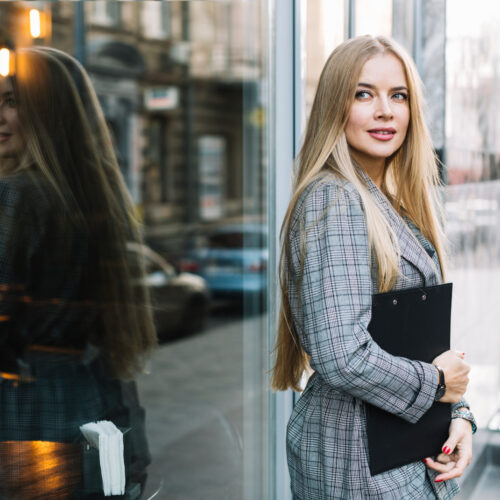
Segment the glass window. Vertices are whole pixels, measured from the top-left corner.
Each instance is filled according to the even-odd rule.
[[[378,0],[374,2],[370,0],[354,0],[355,10],[355,35],[360,35],[367,34],[392,36],[392,6],[393,0]]]
[[[500,377],[499,353],[500,349],[500,337],[495,334],[499,320],[497,303],[500,291],[498,278],[500,238],[500,129],[498,125],[500,102],[497,90],[500,84],[498,65],[500,58],[498,24],[500,20],[500,10],[491,8],[490,2],[480,0],[473,5],[460,0],[456,2],[447,2],[446,44],[446,176],[448,185],[446,191],[447,233],[450,241],[452,272],[451,278],[455,283],[455,298],[453,319],[456,345],[467,352],[468,362],[472,364],[471,380],[467,394],[480,427],[485,428],[490,422],[492,428],[499,429],[498,420]]]
[[[132,381],[102,379],[102,385],[77,403],[93,411],[92,420],[116,421],[124,435],[125,459],[134,464],[133,476],[127,475],[129,498],[141,498],[238,499],[269,498],[270,485],[268,391],[269,340],[267,227],[269,219],[268,181],[270,172],[269,85],[271,42],[268,17],[274,2],[266,0],[139,2],[94,1],[85,4],[85,19],[74,1],[63,11],[50,1],[46,5],[52,10],[53,38],[36,42],[85,56],[84,64],[97,95],[111,137],[99,143],[99,157],[105,171],[121,171],[133,199],[132,215],[141,220],[142,243],[113,241],[109,251],[127,260],[132,293],[146,286],[159,344],[148,361],[147,369]],[[65,413],[52,427],[70,427],[76,443],[57,443],[53,448],[71,468],[73,485],[82,478],[90,489],[100,489],[99,456],[80,432],[78,425]],[[13,451],[40,465],[55,457],[53,449],[33,444],[40,436],[35,432]],[[86,324],[108,331],[100,320],[101,305],[94,316],[82,315],[79,347],[93,360]],[[58,246],[61,255],[87,256],[85,242]],[[10,2],[0,2],[0,18],[23,16]],[[36,493],[48,498],[50,489],[58,486],[52,475]],[[100,176],[92,176],[86,196],[94,201]],[[95,208],[96,225],[110,218],[101,206]],[[106,254],[101,258],[110,269],[117,269],[120,263]],[[93,124],[85,129],[95,138],[104,129]],[[13,472],[13,478],[20,489],[26,476]],[[92,244],[98,244],[108,233],[93,233]],[[83,273],[84,284],[94,291],[94,281]],[[121,184],[117,181],[107,193],[112,196]],[[0,463],[0,496],[5,471]],[[109,231],[119,231],[122,226],[107,223]],[[44,257],[60,270],[49,251]],[[82,300],[74,310],[82,311],[88,301]],[[108,394],[109,385],[114,387],[113,398],[100,397]],[[85,450],[83,467],[78,453],[82,446]],[[66,124],[68,129],[76,125],[77,116]],[[114,216],[126,204],[114,205]],[[0,378],[4,374],[3,355],[0,361]],[[131,302],[130,310],[137,310],[141,303]],[[73,29],[84,25],[82,37]],[[0,442],[0,462],[6,458]],[[58,473],[61,461],[51,461]],[[52,339],[40,338],[39,343],[50,344]],[[114,280],[98,280],[116,287]],[[101,402],[110,412],[99,412]],[[92,338],[102,340],[99,329]],[[94,141],[81,142],[82,149]],[[112,412],[120,410],[119,421]],[[14,22],[4,28],[13,31]],[[54,229],[61,214],[55,215]],[[83,79],[75,83],[80,90]]]
[[[304,52],[303,56],[305,72],[305,94],[306,110],[308,115],[313,100],[317,82],[324,64],[331,51],[347,37],[345,4],[345,0],[310,0],[306,3],[304,15],[305,35],[302,42]]]
[[[150,373],[139,380],[139,396],[146,412],[146,429],[152,461],[148,469],[147,495],[161,487],[160,496],[186,498],[264,498],[268,471],[264,466],[266,462],[267,388],[264,373],[268,349],[265,303],[267,287],[267,242],[253,233],[255,224],[266,226],[265,184],[267,176],[266,147],[266,121],[250,118],[267,112],[265,85],[267,75],[265,38],[254,35],[266,30],[266,2],[171,2],[171,21],[184,25],[184,32],[172,43],[189,45],[188,57],[174,61],[167,75],[170,84],[179,88],[179,101],[173,109],[161,111],[165,126],[157,127],[144,110],[143,125],[148,128],[153,125],[154,143],[162,145],[163,162],[159,162],[160,173],[150,182],[153,186],[162,179],[162,171],[168,164],[167,200],[144,209],[146,219],[145,238],[149,246],[178,269],[178,276],[171,281],[172,293],[155,294],[158,317],[171,305],[181,319],[177,331],[167,332],[151,362]]]

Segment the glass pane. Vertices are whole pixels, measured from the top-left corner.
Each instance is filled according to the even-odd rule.
[[[330,53],[347,35],[345,31],[346,22],[344,8],[345,0],[308,0],[305,4],[305,31],[301,34],[303,50],[303,62],[305,73],[305,92],[306,114],[308,115],[314,96],[317,82],[324,64]]]
[[[500,292],[498,276],[500,265],[499,250],[500,220],[500,130],[497,125],[500,111],[498,62],[500,57],[498,24],[500,20],[500,10],[491,8],[491,2],[480,0],[473,5],[461,0],[447,3],[446,98],[446,171],[448,186],[446,191],[447,233],[450,240],[453,267],[451,279],[455,282],[454,324],[455,344],[467,352],[467,359],[472,365],[471,380],[467,394],[480,427],[486,427],[500,407],[500,340],[496,332],[499,319],[497,303]],[[500,429],[498,418],[491,421],[493,427]]]
[[[352,3],[341,0],[308,0],[304,7],[305,17],[304,30],[302,34],[303,60],[305,71],[304,81],[305,85],[305,109],[308,116],[314,96],[317,82],[324,64],[333,49],[349,36],[350,8],[354,6],[354,27],[355,35],[367,34],[392,36],[412,53],[414,38],[413,32],[414,18],[414,7],[413,0],[386,0],[374,2],[367,0],[352,0]]]
[[[392,6],[393,0],[378,0],[374,2],[370,0],[355,0],[355,35],[362,35],[367,34],[392,36]]]
[[[159,342],[142,373],[132,381],[103,378],[96,390],[103,400],[109,399],[108,385],[117,388],[107,406],[124,410],[117,424],[124,433],[127,491],[131,498],[199,499],[264,499],[268,491],[268,456],[269,440],[267,367],[269,354],[267,309],[268,219],[267,190],[268,168],[268,57],[272,48],[268,35],[268,14],[272,3],[265,0],[194,1],[150,2],[37,2],[48,28],[42,37],[33,40],[26,29],[28,10],[25,2],[1,2],[2,38],[11,49],[47,45],[77,56],[87,71],[104,116],[105,126],[86,130],[94,137],[109,132],[111,140],[98,150],[123,179],[132,198],[134,215],[140,219],[142,238],[110,244],[114,251],[123,251],[131,286],[148,290],[151,302],[146,309],[152,313]],[[52,463],[52,471],[73,493],[79,480],[88,491],[101,488],[98,454],[78,430],[85,420],[114,420],[113,412],[106,414],[97,410],[84,417],[54,415],[55,428],[62,422],[71,430],[71,441],[46,439],[35,431],[19,439],[3,431],[0,444],[0,485],[8,481],[1,466],[15,456],[28,460],[10,476],[23,499],[23,481],[33,472],[39,475],[38,492],[44,497],[58,487],[37,464]],[[75,349],[75,365],[87,370],[80,352],[90,349],[91,340],[84,326],[77,349],[69,340],[64,348]],[[86,88],[85,81],[72,70],[66,73],[76,91]],[[78,408],[94,408],[92,398],[82,391]],[[53,337],[67,339],[64,324],[56,322]],[[0,400],[4,394],[8,376],[1,364]],[[115,355],[112,341],[95,356]],[[94,298],[96,284],[88,277],[89,297]],[[54,338],[36,339],[44,351]],[[106,234],[94,232],[91,241],[107,240]],[[85,256],[86,249],[75,244],[71,250]],[[19,378],[9,383],[15,399]],[[68,131],[77,124],[76,120],[60,124]],[[110,218],[105,204],[98,218]],[[37,407],[34,402],[30,410],[37,424]],[[94,193],[90,188],[81,195],[93,200]],[[64,470],[72,472],[72,483],[63,477]],[[22,354],[27,347],[21,341],[15,347]],[[59,101],[53,104],[53,114],[59,116]],[[98,176],[90,182],[95,190],[99,184]],[[99,308],[91,310],[100,323]],[[87,172],[83,169],[74,172],[75,178]],[[0,198],[0,216],[6,211]],[[147,28],[146,19],[156,23]],[[142,304],[131,302],[132,310]],[[85,153],[86,141],[79,143]]]

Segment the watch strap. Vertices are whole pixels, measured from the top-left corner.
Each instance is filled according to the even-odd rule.
[[[444,372],[440,366],[436,365],[434,365],[438,371],[439,373],[439,386],[445,386],[445,379]]]
[[[445,378],[444,371],[438,365],[434,365],[436,368],[439,374],[439,380],[435,396],[435,401],[438,401],[445,395],[446,391]]]

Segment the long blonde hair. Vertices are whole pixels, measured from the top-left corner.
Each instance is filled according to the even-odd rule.
[[[89,335],[89,341],[100,348],[109,357],[113,374],[120,377],[132,377],[141,370],[146,356],[156,344],[156,336],[149,303],[148,291],[142,278],[144,271],[140,259],[127,252],[127,241],[141,241],[140,229],[133,205],[117,163],[111,138],[100,106],[89,77],[83,67],[73,58],[64,52],[49,47],[34,47],[17,50],[16,55],[16,73],[11,80],[18,107],[19,117],[26,149],[16,161],[11,160],[2,165],[1,175],[27,174],[43,180],[39,183],[58,208],[58,223],[73,235],[75,230],[86,235],[88,266],[83,294],[98,309],[100,324]]]
[[[290,267],[290,236],[294,215],[304,190],[320,177],[330,174],[352,182],[358,191],[365,209],[370,250],[375,258],[378,274],[378,285],[380,293],[391,290],[399,275],[399,249],[394,233],[374,200],[351,158],[344,131],[354,99],[359,77],[365,63],[376,55],[390,52],[400,60],[405,70],[409,93],[410,120],[406,137],[400,149],[386,161],[382,190],[399,213],[407,215],[419,228],[436,249],[444,276],[444,238],[439,220],[439,201],[436,186],[440,183],[437,163],[430,136],[424,117],[424,104],[421,81],[413,62],[405,50],[390,38],[380,36],[376,37],[366,35],[347,40],[334,50],[327,61],[321,74],[306,130],[302,147],[297,158],[292,198],[289,204],[280,233],[282,242],[280,261],[281,306],[279,316],[278,334],[275,351],[276,357],[271,386],[276,390],[299,389],[299,382],[304,371],[309,365],[308,355],[303,349],[294,325],[288,295],[287,278]],[[300,241],[305,240],[301,227]]]

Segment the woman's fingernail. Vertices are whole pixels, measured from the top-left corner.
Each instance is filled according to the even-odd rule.
[[[426,464],[427,463],[427,459],[425,457],[422,461]]]
[[[442,479],[435,479],[434,482],[438,483],[442,482]]]
[[[445,454],[449,454],[451,450],[449,449],[451,448],[445,447],[444,446],[443,451]]]

